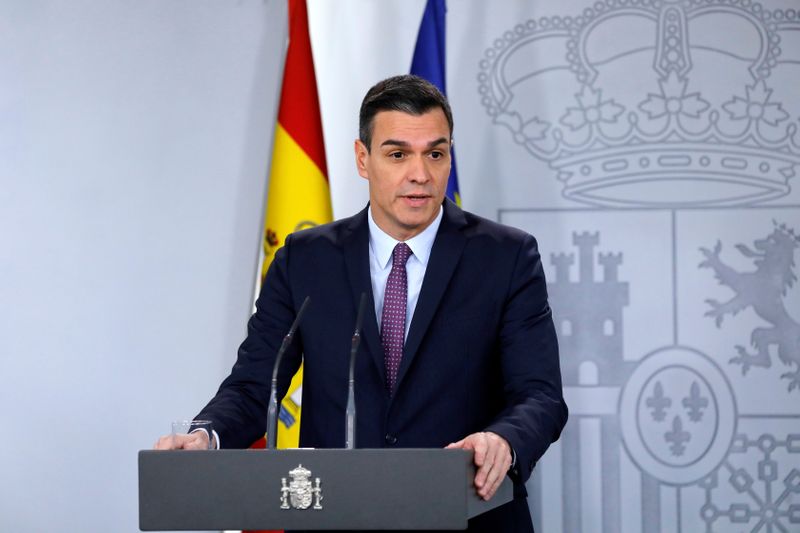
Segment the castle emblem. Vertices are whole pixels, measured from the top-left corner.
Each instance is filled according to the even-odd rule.
[[[544,17],[514,26],[485,51],[478,76],[480,100],[494,123],[507,129],[515,142],[549,165],[563,185],[562,195],[570,200],[600,207],[671,207],[751,205],[786,196],[800,166],[800,138],[792,83],[779,82],[798,61],[793,35],[800,29],[800,13],[795,9],[770,11],[749,0],[730,0],[723,3],[697,0],[603,0],[573,16]],[[546,89],[559,86],[558,95]],[[547,94],[547,99],[528,96]]]
[[[310,478],[313,473],[299,464],[297,468],[293,469],[289,473],[291,480],[287,485],[287,478],[281,478],[281,509],[289,509],[291,508],[303,510],[307,509],[311,506],[313,501],[313,509],[318,510],[322,509],[321,500],[323,499],[320,478],[315,478],[313,486]]]
[[[793,270],[795,249],[800,247],[800,236],[784,224],[775,224],[775,229],[771,234],[754,242],[755,251],[742,243],[735,246],[742,256],[753,259],[756,270],[751,272],[739,272],[723,262],[720,257],[722,246],[719,240],[713,249],[700,248],[705,258],[699,266],[712,269],[719,283],[733,290],[735,294],[733,298],[722,303],[712,299],[705,300],[712,307],[705,315],[714,318],[717,328],[721,327],[724,315],[732,315],[751,307],[759,317],[772,327],[756,327],[751,334],[751,343],[756,352],[751,354],[745,346],[736,345],[738,355],[730,359],[730,363],[741,365],[742,374],[746,374],[752,366],[766,368],[771,367],[770,346],[774,346],[781,362],[788,366],[794,365],[793,371],[784,373],[781,377],[789,380],[788,390],[800,389],[800,325],[788,313],[783,299],[797,278]]]
[[[572,233],[572,243],[577,249],[577,261],[575,252],[551,254],[550,261],[555,269],[555,280],[548,284],[548,293],[554,305],[560,348],[564,356],[561,363],[564,383],[568,385],[596,384],[619,386],[624,382],[634,365],[624,362],[622,343],[623,309],[629,305],[629,283],[619,279],[619,269],[623,261],[622,252],[595,252],[600,242],[600,233],[583,231]],[[595,281],[595,269],[599,264],[601,273],[600,281]],[[605,305],[598,307],[592,304],[601,300]],[[571,270],[576,270],[575,281],[571,279]],[[577,263],[577,269],[572,268]]]

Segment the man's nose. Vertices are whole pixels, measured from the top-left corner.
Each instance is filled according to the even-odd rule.
[[[430,174],[425,162],[424,156],[420,156],[412,159],[408,177],[409,181],[420,183],[427,183],[430,179]]]

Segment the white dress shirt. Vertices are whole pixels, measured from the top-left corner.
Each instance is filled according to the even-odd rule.
[[[405,329],[405,337],[407,337],[413,315],[418,299],[435,238],[443,216],[443,210],[440,206],[438,214],[431,224],[420,233],[405,242],[410,248],[413,254],[407,260],[406,266],[408,290]],[[381,229],[374,221],[371,205],[368,213],[370,274],[375,307],[375,315],[380,329],[386,283],[392,267],[392,254],[395,247],[399,242]]]

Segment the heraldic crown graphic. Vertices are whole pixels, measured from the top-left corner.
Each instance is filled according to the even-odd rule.
[[[796,176],[800,162],[800,136],[797,125],[800,114],[800,100],[787,81],[800,64],[800,13],[793,9],[769,11],[751,0],[604,0],[574,17],[545,17],[519,25],[494,42],[480,62],[478,81],[482,102],[494,122],[511,130],[514,141],[551,166],[564,185],[563,196],[582,203],[607,207],[646,206],[654,207],[731,206],[758,203],[782,197],[790,192],[790,180]],[[545,89],[549,85],[565,88],[559,95]]]

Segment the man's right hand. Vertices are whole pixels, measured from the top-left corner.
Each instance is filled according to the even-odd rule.
[[[160,437],[154,446],[154,450],[174,450],[178,449],[195,450],[205,450],[209,449],[209,437],[206,432],[201,430],[193,432],[189,434],[171,434]]]

